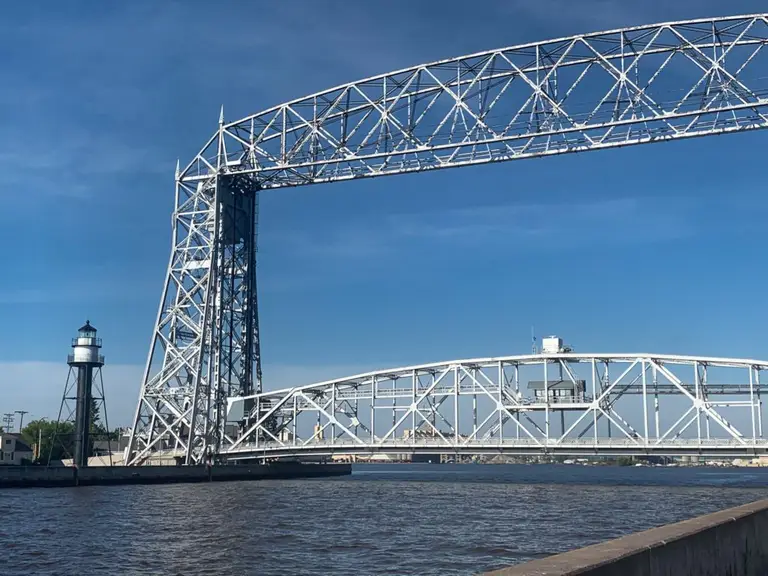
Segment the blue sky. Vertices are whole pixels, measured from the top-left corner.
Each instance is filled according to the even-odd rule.
[[[0,88],[0,240],[5,247],[0,288],[0,385],[5,392],[0,412],[25,409],[36,415],[54,415],[65,377],[69,338],[87,316],[101,330],[108,362],[104,372],[114,423],[127,424],[134,407],[167,262],[176,157],[188,162],[215,128],[221,104],[228,121],[336,84],[440,58],[576,33],[676,19],[759,12],[761,2],[698,0],[626,2],[616,0],[478,1],[301,2],[184,2],[11,3],[5,9],[0,27],[3,79]],[[766,133],[751,134],[605,152],[265,193],[261,201],[259,281],[266,387],[314,381],[366,369],[455,358],[528,352],[532,324],[540,334],[557,332],[580,351],[639,351],[765,357],[764,228],[768,210],[763,173]]]

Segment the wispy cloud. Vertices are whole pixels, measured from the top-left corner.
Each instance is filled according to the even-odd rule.
[[[314,258],[365,259],[429,244],[475,249],[489,246],[522,251],[565,251],[606,244],[635,244],[673,241],[694,234],[695,230],[684,209],[684,201],[629,198],[581,203],[541,204],[508,204],[433,211],[411,214],[385,215],[363,227],[354,225],[328,227],[314,233],[298,231],[283,234],[282,245],[298,256]]]
[[[108,135],[71,126],[61,130],[67,137],[48,139],[40,142],[29,135],[10,134],[1,130],[0,159],[0,195],[10,199],[21,191],[40,197],[60,196],[72,198],[86,198],[109,190],[119,180],[130,174],[172,174],[173,164],[168,155],[159,154],[151,147],[132,147]]]
[[[554,24],[560,27],[577,28],[581,32],[590,32],[624,26],[643,18],[646,12],[641,5],[613,0],[581,0],[577,2],[566,0],[549,0],[537,2],[530,2],[523,0],[512,0],[499,7],[501,11],[511,15],[547,21],[550,25]],[[592,29],[580,29],[586,27]]]
[[[651,24],[670,20],[689,19],[736,13],[731,6],[716,0],[678,0],[672,3],[665,0],[647,0],[643,2],[628,2],[620,0],[543,0],[536,2],[524,0],[507,0],[498,4],[498,10],[508,15],[537,20],[560,30],[565,34],[589,33],[604,30]]]
[[[19,305],[38,304],[48,302],[54,297],[58,297],[59,293],[53,290],[48,291],[37,288],[18,288],[16,289],[3,289],[0,293],[0,305]]]
[[[160,285],[155,278],[132,278],[130,283],[122,282],[114,273],[102,275],[99,271],[91,271],[77,278],[61,280],[55,283],[34,284],[22,283],[24,276],[18,276],[16,280],[4,281],[0,289],[0,306],[19,305],[56,304],[78,305],[85,303],[94,304],[106,302],[134,301],[143,299],[148,295],[159,295]]]
[[[241,9],[227,8],[213,12],[189,10],[189,3],[170,1],[159,5],[154,2],[133,2],[103,10],[84,11],[62,7],[41,13],[21,10],[0,23],[0,32],[22,57],[8,60],[0,96],[5,112],[0,114],[0,197],[7,198],[6,210],[12,210],[19,199],[58,196],[83,199],[116,187],[129,175],[172,174],[176,156],[191,155],[214,128],[219,104],[240,100],[249,102],[249,109],[230,111],[229,115],[254,112],[278,103],[281,98],[298,98],[306,88],[297,91],[284,71],[304,67],[318,76],[318,81],[339,69],[370,66],[370,57],[349,49],[349,42],[357,27],[352,25],[343,36],[324,32],[337,22],[321,9],[309,9],[319,17],[295,19],[296,7],[276,5],[260,12],[259,20],[270,23],[255,29]],[[188,129],[195,137],[179,149],[178,135]],[[237,85],[237,97],[229,96],[221,87]],[[307,44],[323,44],[323,50],[306,51]],[[226,25],[228,34],[210,34]],[[141,29],[141,42],[136,41],[135,30]],[[323,65],[312,66],[313,59],[321,59]],[[283,78],[279,84],[273,81],[277,73]],[[206,37],[204,44],[191,39]],[[363,34],[354,41],[365,42]],[[259,56],[268,50],[269,57]]]

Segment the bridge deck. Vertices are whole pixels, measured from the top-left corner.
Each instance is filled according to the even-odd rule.
[[[302,445],[281,444],[276,442],[241,445],[226,452],[226,456],[231,458],[252,457],[281,457],[307,455],[328,456],[343,454],[421,454],[425,453],[495,455],[500,454],[521,455],[606,456],[616,455],[703,456],[743,458],[768,454],[768,440],[763,439],[738,441],[731,439],[683,439],[646,442],[641,438],[636,440],[600,438],[597,443],[590,439],[536,440],[524,438],[514,439],[500,441],[478,441],[461,439],[457,442],[446,443],[440,439],[430,440],[405,441],[397,439],[364,444],[350,441],[319,441]]]

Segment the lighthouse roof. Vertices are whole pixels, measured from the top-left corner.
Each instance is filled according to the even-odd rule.
[[[95,332],[97,331],[95,327],[94,327],[90,324],[89,320],[86,320],[86,323],[77,331],[82,332]]]

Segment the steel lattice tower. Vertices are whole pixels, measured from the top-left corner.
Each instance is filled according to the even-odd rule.
[[[280,413],[291,400],[297,414],[308,404],[327,416],[332,426],[344,426],[334,417],[335,395],[320,405],[312,397],[262,395],[256,293],[256,237],[260,191],[535,158],[768,129],[768,13],[662,23],[571,36],[475,53],[376,75],[299,98],[225,124],[221,114],[218,128],[188,165],[177,167],[172,251],[126,460],[133,465],[158,457],[183,457],[186,464],[207,461],[216,455],[226,457],[237,446],[281,441]]]
[[[172,251],[126,458],[127,465],[141,463],[151,452],[164,451],[183,457],[186,464],[210,462],[218,452],[228,425],[242,425],[249,412],[228,421],[226,398],[261,391],[261,375],[256,274],[258,207],[258,184],[253,177],[228,173],[225,144],[221,131],[224,124],[222,108],[219,125],[217,160],[213,177],[190,185],[181,180],[177,169]]]

